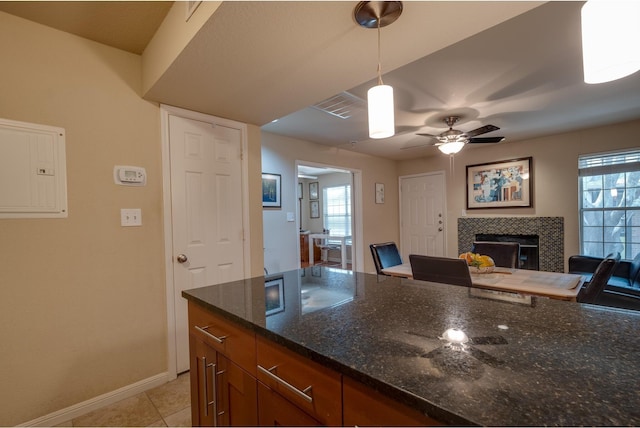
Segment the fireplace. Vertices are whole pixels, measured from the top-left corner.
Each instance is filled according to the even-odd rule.
[[[478,241],[501,242],[516,242],[520,244],[520,254],[519,267],[520,269],[539,270],[539,235],[507,234],[490,234],[482,233],[475,235],[475,240]]]
[[[523,235],[538,236],[538,269],[543,271],[556,272],[564,272],[564,219],[560,217],[459,217],[458,222],[458,253],[470,251],[477,235],[487,234],[502,235]]]

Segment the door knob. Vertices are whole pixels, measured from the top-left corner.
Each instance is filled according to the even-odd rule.
[[[183,263],[187,262],[188,258],[185,254],[179,254],[176,258],[177,262],[182,264]]]

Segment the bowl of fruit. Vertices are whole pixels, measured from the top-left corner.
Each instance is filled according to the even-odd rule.
[[[494,260],[490,256],[469,252],[460,254],[459,258],[466,260],[467,263],[472,274],[473,273],[490,273],[494,271],[495,265]]]

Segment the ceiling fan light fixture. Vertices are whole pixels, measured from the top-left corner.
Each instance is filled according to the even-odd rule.
[[[582,28],[582,40],[584,75],[585,83],[594,84],[607,82],[622,78],[640,70],[640,50],[638,46],[640,42],[640,27],[637,23],[640,12],[640,1],[634,0],[589,0],[582,8],[581,12]]]
[[[458,153],[464,146],[467,142],[459,140],[457,141],[449,142],[441,144],[437,146],[440,151],[445,154],[450,155]]]
[[[359,25],[365,28],[377,28],[378,65],[377,70],[378,84],[368,90],[368,111],[369,137],[373,139],[379,139],[391,137],[395,134],[395,125],[393,91],[391,86],[383,84],[382,79],[380,53],[380,28],[395,22],[402,12],[402,1],[360,1],[354,9],[354,18]]]

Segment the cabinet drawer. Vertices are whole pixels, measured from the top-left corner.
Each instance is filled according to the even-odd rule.
[[[342,425],[342,380],[341,375],[282,347],[257,336],[257,378],[271,389],[304,411],[324,425],[337,426]]]
[[[194,303],[189,302],[189,333],[208,344],[218,352],[224,355],[251,374],[255,377],[256,371],[255,333],[238,326],[220,316],[212,313]]]
[[[417,410],[395,401],[364,385],[349,378],[343,377],[344,426],[439,426],[444,425]]]

